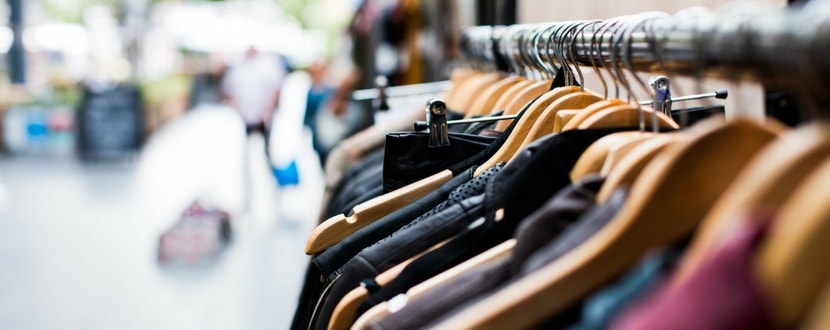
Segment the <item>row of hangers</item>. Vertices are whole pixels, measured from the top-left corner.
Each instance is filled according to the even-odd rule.
[[[444,96],[446,106],[453,111],[465,112],[465,119],[483,115],[502,109],[505,116],[516,116],[525,106],[529,105],[505,144],[495,155],[482,165],[476,175],[499,162],[510,160],[516,152],[538,138],[554,132],[580,128],[593,128],[617,126],[639,126],[644,129],[645,121],[651,121],[653,127],[679,128],[678,124],[666,115],[643,107],[639,103],[619,99],[619,87],[615,98],[608,99],[608,84],[605,79],[613,79],[613,86],[623,86],[627,90],[632,90],[629,81],[624,76],[624,59],[619,52],[611,52],[609,56],[616,65],[608,66],[608,77],[601,74],[599,69],[602,63],[594,62],[592,67],[603,82],[604,90],[603,94],[596,93],[576,84],[576,75],[583,75],[571,56],[574,52],[566,52],[563,35],[582,31],[592,24],[596,24],[598,36],[606,32],[625,33],[619,26],[613,30],[599,21],[553,25],[542,29],[512,29],[514,33],[507,36],[524,36],[523,40],[533,40],[535,48],[542,47],[543,36],[547,36],[545,47],[550,50],[551,56],[545,61],[538,57],[534,63],[540,66],[541,71],[525,70],[529,74],[544,74],[543,79],[538,80],[512,72],[469,70],[458,70],[451,76],[451,86]],[[339,215],[326,220],[314,230],[306,245],[306,254],[318,253],[379,218],[417,199],[452,177],[450,171],[444,171],[403,188],[389,193],[356,206],[350,215]],[[492,49],[481,53],[480,58],[468,51],[474,68],[488,58],[486,54],[494,53]],[[465,34],[467,41],[491,40],[492,33],[478,39],[473,35],[481,35],[479,30],[473,30]],[[503,121],[497,124],[496,130],[504,131],[511,121]],[[612,41],[620,47],[625,39],[619,38]],[[551,86],[556,79],[563,81],[560,86]],[[561,64],[557,71],[552,66],[554,62]],[[591,40],[597,43],[603,40],[598,37]]]
[[[830,134],[820,123],[790,131],[776,124],[739,119],[725,123],[715,120],[680,132],[655,134],[644,131],[649,121],[653,129],[676,129],[680,126],[663,113],[620,98],[608,99],[607,82],[599,69],[606,68],[613,85],[633,93],[633,83],[647,89],[647,82],[625,76],[625,70],[635,71],[631,47],[635,33],[646,33],[660,24],[687,24],[664,14],[646,13],[600,21],[569,22],[537,26],[515,26],[477,38],[485,28],[466,34],[470,54],[480,53],[477,64],[497,62],[484,44],[499,49],[506,39],[533,49],[544,49],[550,58],[522,56],[537,52],[515,52],[522,46],[501,48],[513,51],[512,74],[468,70],[455,73],[444,103],[448,109],[465,111],[465,117],[485,116],[503,108],[505,115],[514,115],[525,109],[503,147],[480,167],[476,175],[500,161],[510,161],[517,151],[543,135],[570,130],[618,126],[641,127],[640,131],[617,133],[598,140],[580,159],[571,175],[575,180],[591,173],[605,173],[608,178],[598,197],[601,204],[617,186],[632,185],[629,201],[609,226],[572,253],[444,322],[441,329],[527,327],[568,306],[629,266],[649,247],[670,243],[699,228],[675,280],[679,282],[713,249],[741,212],[763,209],[776,209],[780,219],[762,248],[756,265],[765,288],[775,303],[776,320],[787,327],[800,320],[826,279],[830,266],[820,258],[827,231],[828,202],[820,187],[830,178]],[[419,198],[453,176],[443,172],[354,207],[353,214],[330,218],[314,230],[305,251],[314,255],[384,215]],[[508,256],[515,241],[509,241],[410,290],[407,295],[411,300],[471,268]],[[585,89],[575,77],[581,75],[576,48],[578,41],[597,57],[590,64],[605,85],[603,95]],[[342,319],[367,293],[357,289],[345,297],[335,312],[330,328],[339,328],[353,320]],[[389,311],[389,304],[380,304],[356,321],[356,329]],[[375,278],[380,284],[403,269],[404,263]],[[550,88],[560,73],[573,84]],[[591,31],[591,38],[577,39],[586,31]],[[510,122],[503,121],[496,128],[504,130]],[[497,33],[505,33],[501,40],[491,38]],[[667,98],[650,103],[661,105]],[[551,63],[561,65],[554,71]]]

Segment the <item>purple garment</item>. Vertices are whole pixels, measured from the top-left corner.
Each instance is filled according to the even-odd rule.
[[[649,329],[671,329],[675,330],[694,329],[719,330],[746,329],[773,329],[771,312],[753,273],[754,252],[764,237],[765,226],[761,221],[744,220],[731,240],[712,253],[685,282],[675,287],[663,286],[621,315],[614,321],[611,329],[620,330]]]

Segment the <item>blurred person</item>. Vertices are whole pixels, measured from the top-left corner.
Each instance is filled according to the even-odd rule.
[[[246,126],[246,133],[250,135],[256,133],[262,134],[264,138],[265,154],[268,165],[272,172],[276,170],[272,164],[269,149],[269,141],[272,118],[279,105],[282,84],[288,73],[281,57],[263,56],[255,46],[251,45],[240,60],[230,65],[227,69],[221,83],[223,101],[238,112]]]
[[[314,141],[316,150],[321,160],[321,164],[324,165],[329,152],[341,141],[371,124],[371,114],[367,114],[360,103],[351,101],[351,95],[361,75],[356,67],[352,66],[340,71],[329,97],[323,100],[316,115],[316,129],[317,135]]]
[[[318,111],[326,100],[335,92],[335,88],[327,78],[328,68],[328,61],[322,59],[316,61],[309,66],[308,71],[311,81],[311,86],[307,94],[306,103],[306,108],[303,121],[303,125],[309,129],[311,133],[313,147],[317,153],[322,166],[324,159],[319,151],[323,150],[318,133],[316,123]]]

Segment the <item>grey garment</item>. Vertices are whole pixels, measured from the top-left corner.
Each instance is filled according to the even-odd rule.
[[[590,209],[595,206],[596,195],[605,181],[604,176],[592,175],[582,179],[559,192],[543,206],[529,215],[518,228],[515,235],[519,239],[514,249],[512,261],[514,275],[519,273],[522,264],[536,251],[556,238],[569,227],[574,225],[577,220]]]
[[[654,288],[674,270],[682,254],[680,248],[667,248],[655,249],[649,252],[638,265],[617,282],[603,289],[583,303],[580,322],[570,325],[568,330],[597,330],[606,329],[619,313],[628,305],[642,297]]]
[[[479,300],[523,275],[515,272],[516,268],[513,264],[527,258],[517,258],[514,249],[514,255],[502,262],[495,263],[491,266],[478,268],[433,290],[416,300],[410,301],[402,310],[373,322],[373,329],[411,329],[425,327],[429,322],[442,319],[449,316],[467,303]],[[597,223],[607,223],[618,209],[617,205],[594,206],[595,194],[603,180],[599,178],[588,178],[564,189],[554,197],[541,209],[531,215],[517,232],[517,249],[523,244],[539,245],[540,235],[554,235],[547,240],[552,244],[559,241],[576,242],[570,236],[581,235],[587,231],[579,229],[584,227],[591,228]],[[596,210],[609,208],[614,212],[596,212]],[[545,230],[538,230],[545,225],[551,226]],[[571,243],[571,248],[575,247],[581,242]],[[597,217],[606,217],[603,219],[593,219]]]
[[[526,261],[521,263],[519,277],[522,277],[547,265],[559,258],[587,240],[601,230],[606,224],[610,222],[623,206],[628,194],[628,188],[621,188],[613,192],[611,196],[607,202],[592,209],[582,216],[578,222],[561,234],[559,238],[550,242],[529,256]]]
[[[578,221],[564,231],[556,238],[531,255],[522,265],[516,266],[516,259],[510,260],[515,263],[509,266],[514,270],[518,269],[520,273],[511,273],[511,277],[502,284],[483,293],[474,296],[465,303],[456,305],[454,309],[448,311],[439,317],[432,318],[430,322],[426,327],[434,327],[450,317],[472,305],[501,290],[509,290],[509,286],[529,274],[557,260],[583,243],[609,223],[621,209],[628,194],[628,188],[620,188],[614,192],[609,200],[601,205],[596,205],[583,214]],[[556,315],[551,315],[553,328],[560,328]],[[571,315],[565,315],[564,319],[569,319]]]

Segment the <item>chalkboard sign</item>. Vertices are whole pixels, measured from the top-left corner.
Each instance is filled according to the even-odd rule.
[[[142,137],[142,110],[140,93],[135,86],[121,85],[109,88],[85,88],[82,103],[78,113],[79,152],[84,159],[93,159],[119,157],[131,155],[140,148]]]

